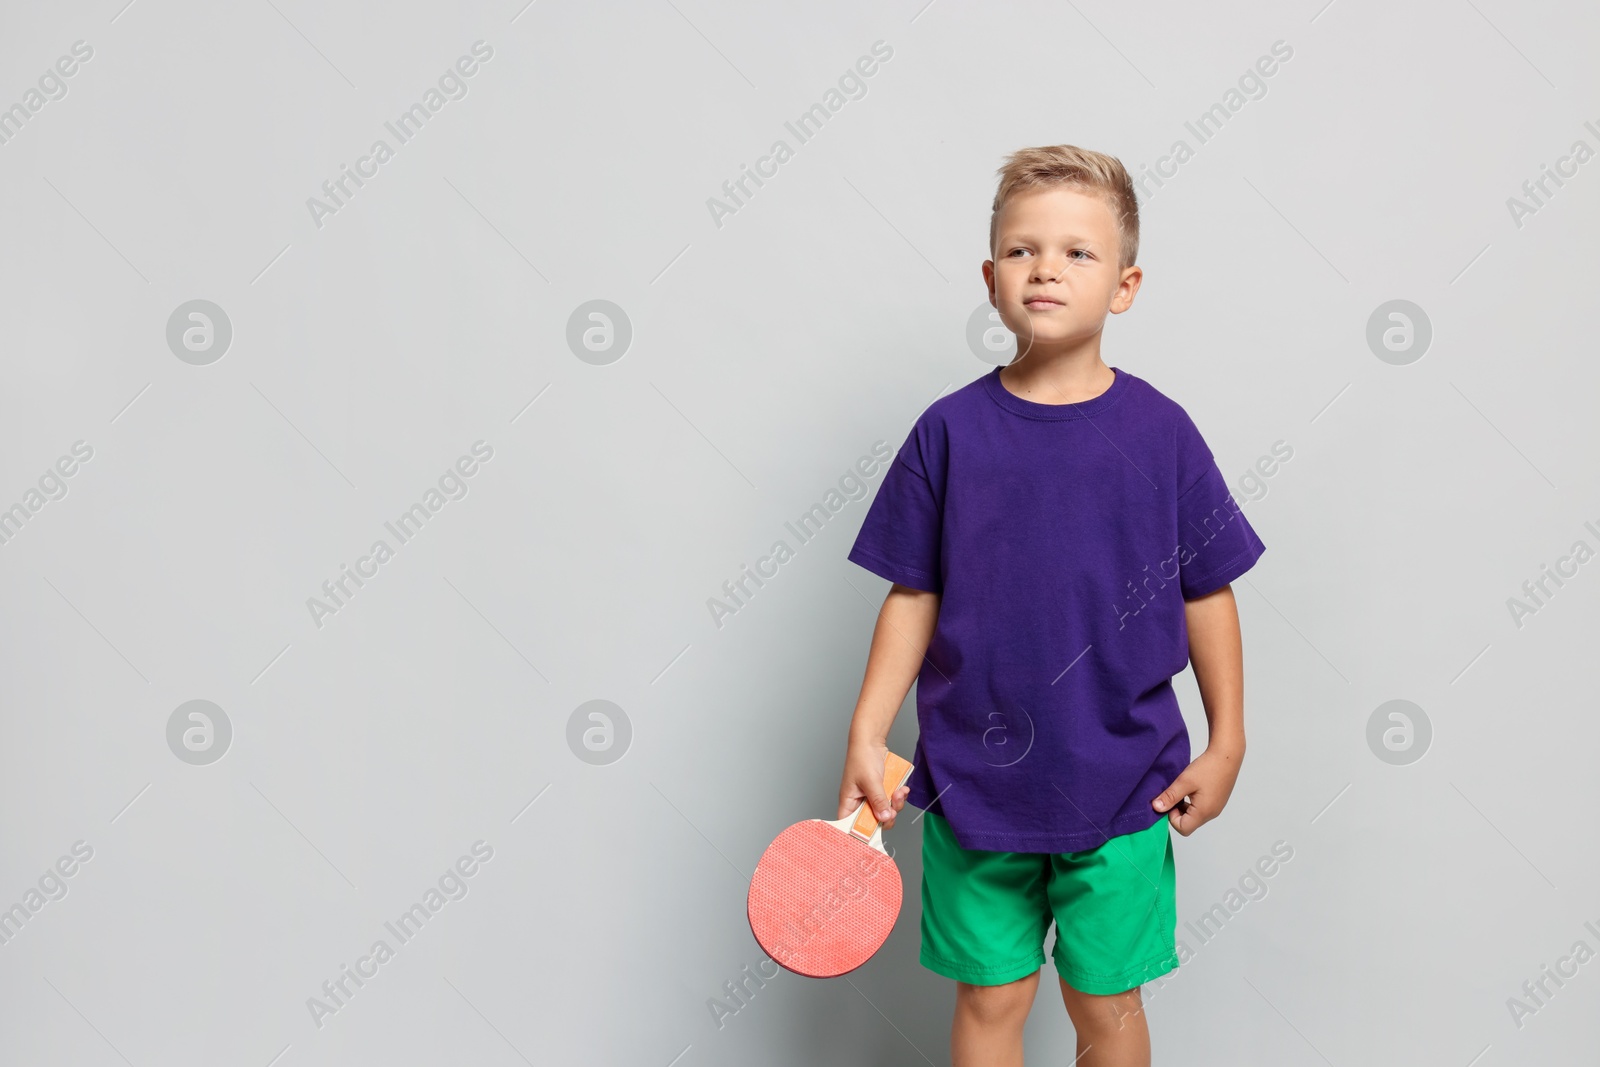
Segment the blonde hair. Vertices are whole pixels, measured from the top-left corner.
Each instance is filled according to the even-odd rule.
[[[998,217],[1009,196],[1024,190],[1061,185],[1100,195],[1107,203],[1117,223],[1119,238],[1119,272],[1136,262],[1139,240],[1138,203],[1131,178],[1120,161],[1112,156],[1071,145],[1056,145],[1021,149],[1011,154],[998,171],[999,182],[992,209],[989,241],[992,258],[996,250]]]

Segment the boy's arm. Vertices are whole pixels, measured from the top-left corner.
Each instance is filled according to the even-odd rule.
[[[1219,747],[1242,754],[1244,747],[1242,639],[1235,598],[1229,584],[1203,597],[1184,602],[1190,657],[1201,694],[1209,729],[1208,750]]]
[[[1236,603],[1230,585],[1184,604],[1190,656],[1210,729],[1207,747],[1152,804],[1158,812],[1176,808],[1169,817],[1173,827],[1185,836],[1220,813],[1232,792],[1244,754],[1242,644]],[[1179,803],[1184,796],[1190,797],[1187,804]]]
[[[887,752],[887,737],[899,709],[919,671],[936,624],[940,601],[940,595],[895,583],[887,594],[875,627],[861,690],[849,730],[846,758],[836,818],[843,818],[866,799],[885,826],[893,826],[894,813],[903,808],[908,791],[903,785],[892,798],[885,796],[882,785]]]

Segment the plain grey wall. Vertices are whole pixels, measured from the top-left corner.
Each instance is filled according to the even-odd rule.
[[[890,835],[908,890],[899,925],[880,955],[847,979],[775,978],[740,1002],[724,988],[763,959],[743,916],[747,877],[765,845],[788,822],[833,812],[848,722],[885,583],[843,559],[871,499],[852,500],[731,618],[706,606],[880,440],[896,448],[924,406],[1005,357],[971,341],[996,167],[1016,147],[1067,142],[1111,152],[1144,177],[1143,292],[1106,330],[1105,356],[1183,403],[1204,432],[1269,552],[1236,587],[1246,641],[1248,761],[1224,816],[1176,844],[1184,967],[1146,992],[1158,1062],[1200,1064],[1573,1064],[1600,1039],[1600,965],[1573,948],[1600,949],[1600,866],[1591,839],[1597,725],[1590,674],[1600,601],[1594,289],[1600,131],[1592,14],[1550,3],[1119,5],[568,3],[109,2],[5,7],[0,57],[1,119],[0,508],[3,684],[0,1057],[6,1064],[945,1064],[953,985],[917,965],[920,826],[910,808]],[[1027,1039],[1037,1062],[1070,1061],[1071,1033],[1048,966]],[[395,951],[319,1025],[307,1003],[382,939]],[[729,215],[709,203],[780,139],[793,153]],[[393,152],[331,213],[307,205],[382,138]],[[386,127],[444,78],[426,123],[403,143]],[[826,124],[803,144],[785,125],[843,86]],[[1191,674],[1178,683],[1197,752],[1206,728]],[[432,517],[404,544],[385,527],[419,502]],[[386,927],[416,903],[431,917],[404,943]],[[348,565],[370,573],[335,604],[321,592]],[[1258,883],[1249,872],[1280,841],[1293,856]],[[891,742],[910,756],[917,726],[909,700]],[[1205,942],[1186,930],[1209,911],[1226,919]],[[1202,142],[1190,126],[1216,105],[1220,128]],[[881,41],[871,78],[845,77]]]

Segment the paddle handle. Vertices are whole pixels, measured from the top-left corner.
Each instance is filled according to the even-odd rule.
[[[892,801],[893,794],[908,778],[913,768],[911,763],[891,751],[887,753],[883,782],[883,788],[886,795]],[[852,827],[852,832],[863,840],[870,840],[878,829],[879,821],[872,810],[870,803],[864,802],[861,806]]]

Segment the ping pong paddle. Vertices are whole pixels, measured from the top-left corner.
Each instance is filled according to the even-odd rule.
[[[746,908],[752,932],[772,960],[792,972],[817,978],[839,976],[860,967],[883,944],[896,922],[902,901],[902,877],[882,845],[882,827],[865,801],[853,814],[837,821],[810,819],[789,826],[765,850],[751,880]],[[883,790],[890,799],[912,771],[912,764],[890,751],[886,759]]]

